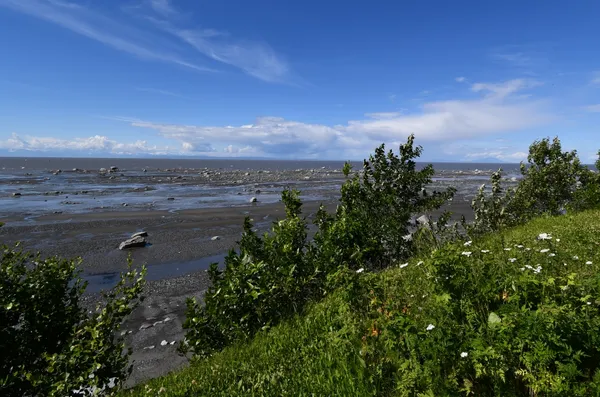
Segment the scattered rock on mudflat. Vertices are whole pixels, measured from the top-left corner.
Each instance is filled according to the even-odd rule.
[[[142,330],[150,328],[154,325],[150,323],[145,323],[141,325],[139,329]]]
[[[120,169],[118,167],[114,166],[110,166],[110,171],[112,172],[116,172]]]
[[[101,173],[106,173],[107,171],[107,169],[105,168],[100,168],[99,171]]]
[[[20,197],[22,194],[20,192],[16,192],[11,195],[14,197]]]
[[[172,201],[176,199],[173,197],[168,197],[167,200]]]
[[[219,236],[214,236],[210,239],[213,241],[216,241],[221,239],[221,237]]]
[[[256,203],[258,201],[256,197],[252,197],[250,200],[251,203]]]
[[[165,340],[164,340],[160,342],[161,346],[165,346],[169,343]]]
[[[149,234],[145,231],[139,231],[141,232],[137,232],[131,235],[131,238],[140,237],[147,237],[148,235]]]
[[[119,249],[122,250],[130,248],[139,247],[144,247],[146,244],[146,239],[143,237],[138,236],[138,237],[131,238],[122,242],[119,246]]]

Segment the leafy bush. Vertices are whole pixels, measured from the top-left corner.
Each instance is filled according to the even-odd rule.
[[[254,233],[249,219],[246,219],[238,253],[231,250],[225,260],[225,271],[219,271],[215,263],[210,267],[209,274],[212,285],[204,295],[205,304],[201,305],[192,299],[188,299],[184,328],[188,329],[185,342],[180,346],[182,352],[191,351],[200,356],[208,355],[236,340],[242,340],[254,335],[258,330],[268,328],[271,324],[300,311],[310,296],[315,279],[319,276],[319,272],[306,254],[307,247],[306,222],[301,216],[301,205],[297,191],[285,190],[281,196],[286,208],[286,218],[273,224],[272,234],[266,234],[261,238]]]
[[[554,138],[551,144],[548,138],[535,142],[529,147],[528,166],[521,162],[521,172],[523,176],[515,192],[515,196],[508,209],[521,223],[541,214],[559,215],[574,199],[578,192],[583,186],[583,182],[592,182],[590,171],[582,165],[575,151],[563,152],[559,138]]]
[[[333,221],[320,223],[319,237],[315,239],[320,254],[317,260],[331,262],[334,268],[341,265],[347,265],[354,269],[363,268],[370,270],[382,269],[405,259],[413,253],[412,239],[408,238],[412,215],[421,214],[439,208],[453,197],[455,189],[451,188],[443,192],[428,192],[425,187],[432,182],[434,170],[431,164],[418,171],[415,160],[422,154],[422,146],[414,147],[414,136],[411,135],[405,144],[400,145],[398,157],[391,150],[386,153],[384,144],[378,147],[368,161],[364,161],[362,173],[349,178],[341,189],[341,199]],[[350,172],[350,165],[346,164],[344,171],[347,177]]]
[[[89,394],[100,389],[114,387],[128,375],[128,354],[124,352],[123,338],[115,334],[124,318],[132,311],[140,296],[145,269],[141,274],[131,269],[121,277],[119,284],[112,290],[104,294],[105,304],[88,316],[80,301],[86,285],[79,277],[77,269],[79,262],[52,257],[46,259],[15,249],[2,246],[0,261],[0,349],[3,359],[0,365],[0,394],[4,396],[66,396],[76,389]]]

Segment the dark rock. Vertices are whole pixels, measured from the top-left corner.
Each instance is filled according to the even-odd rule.
[[[143,237],[137,236],[124,241],[119,245],[119,249],[122,250],[130,248],[139,247],[144,247],[146,244],[146,239]]]
[[[258,201],[256,197],[252,197],[250,200],[251,203],[256,203]]]
[[[109,168],[111,172],[116,172],[120,169],[118,167],[114,166],[110,166],[110,168]]]
[[[176,199],[174,197],[170,197],[166,199],[170,201],[172,201]]]
[[[254,192],[257,194],[260,194],[261,192],[262,191],[258,189]]]
[[[11,195],[14,197],[20,197],[22,194],[18,192],[16,192]]]

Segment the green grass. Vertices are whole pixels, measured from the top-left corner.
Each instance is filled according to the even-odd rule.
[[[457,243],[422,257],[411,259],[406,266],[374,274],[345,273],[346,285],[309,308],[306,314],[259,333],[253,340],[232,346],[183,370],[122,392],[122,395],[207,396],[263,395],[268,396],[340,395],[345,396],[389,395],[530,395],[599,395],[600,376],[597,371],[600,354],[600,288],[600,210],[570,215],[540,218],[527,224],[465,245]],[[539,233],[550,233],[552,240],[538,240]]]

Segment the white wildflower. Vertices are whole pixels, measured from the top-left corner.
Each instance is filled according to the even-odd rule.
[[[524,249],[527,251],[530,251],[532,249],[528,247]]]
[[[472,242],[473,241],[468,241],[464,243],[464,246],[471,246]]]
[[[364,270],[364,268],[359,268],[361,269],[356,270],[356,273],[362,273]]]
[[[574,257],[573,255],[573,259],[575,260],[579,260],[579,257],[575,255]]]
[[[540,253],[546,253],[550,251],[549,249],[544,249],[540,250]]]
[[[587,301],[589,302],[586,302],[587,305],[591,305],[591,302]]]
[[[463,352],[460,354],[461,358],[465,358],[469,355],[468,354],[467,352]]]
[[[556,256],[556,254],[554,253],[550,253],[549,256],[552,257]]]
[[[594,263],[592,261],[588,261],[587,260],[586,265],[591,265]]]
[[[473,252],[465,251],[461,253],[463,254],[461,255],[464,255],[468,257],[470,257],[472,253]]]
[[[558,238],[555,239],[556,242],[559,242],[562,241]]]
[[[489,250],[481,250],[482,253],[488,253],[491,251]]]
[[[524,248],[524,246],[522,245],[516,245],[516,247],[520,249]]]
[[[525,267],[520,268],[521,271],[524,271],[525,269]]]
[[[405,264],[402,264],[398,267],[403,268],[408,266],[408,263],[403,263]]]
[[[538,240],[549,240],[553,238],[547,233],[542,233],[538,235]]]
[[[417,264],[417,266],[419,266],[423,264],[424,262],[423,261],[419,261]]]
[[[504,248],[505,251],[511,251],[511,248]]]
[[[512,263],[513,263],[518,259],[514,258],[509,258],[508,260]]]
[[[434,329],[436,327],[432,324],[429,324],[426,329],[428,331],[430,331]]]

